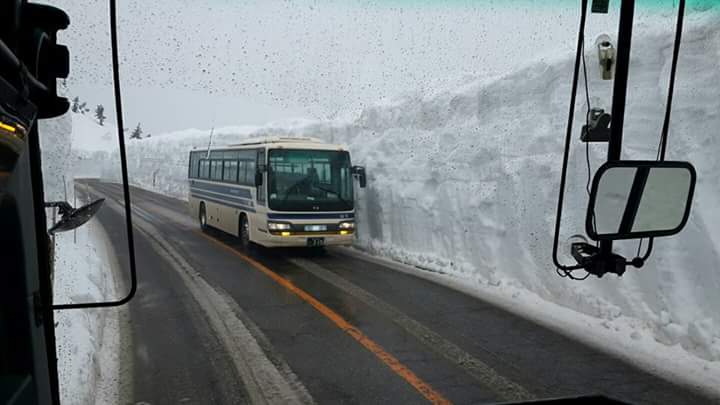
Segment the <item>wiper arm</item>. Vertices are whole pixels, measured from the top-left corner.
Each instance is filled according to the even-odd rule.
[[[336,191],[322,187],[318,186],[315,186],[317,189],[330,193],[334,194],[338,199],[340,201],[345,205],[348,210],[352,209],[352,206],[347,200],[343,199],[341,195]]]

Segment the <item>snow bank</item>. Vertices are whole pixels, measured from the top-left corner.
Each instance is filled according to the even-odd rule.
[[[720,218],[715,206],[720,197],[720,164],[716,158],[720,145],[715,129],[720,125],[720,72],[712,55],[720,55],[720,21],[715,10],[709,15],[694,15],[687,24],[679,67],[669,144],[669,158],[694,162],[699,174],[697,196],[687,228],[677,237],[658,239],[652,258],[643,270],[630,269],[622,279],[613,276],[577,283],[556,277],[550,259],[560,163],[572,67],[570,58],[534,64],[494,80],[481,81],[436,97],[409,99],[395,105],[366,109],[355,123],[340,126],[318,125],[296,133],[349,143],[355,162],[367,165],[370,188],[360,195],[360,245],[371,252],[434,271],[450,274],[473,283],[498,287],[511,286],[517,295],[526,290],[542,299],[612,323],[633,319],[637,333],[647,333],[666,346],[679,346],[693,355],[709,361],[720,361]],[[672,33],[648,32],[634,42],[629,105],[626,115],[625,158],[654,159],[662,119],[672,47]],[[574,141],[563,240],[583,230],[586,174],[584,144]],[[611,91],[610,84],[600,82],[596,64],[589,63],[590,87],[596,104],[608,109]],[[607,150],[594,145],[591,149],[595,169]],[[583,114],[579,112],[575,132],[577,140]],[[580,96],[577,107],[583,112],[586,104]],[[627,252],[636,247],[626,244],[619,247]],[[595,61],[595,55],[589,52],[588,61]]]
[[[720,244],[720,221],[714,205],[720,197],[720,165],[716,158],[720,145],[714,129],[720,125],[720,73],[712,56],[720,52],[719,16],[714,11],[709,15],[694,15],[687,24],[679,66],[668,157],[694,162],[700,178],[690,223],[681,235],[657,240],[654,255],[643,270],[630,269],[622,279],[612,276],[578,283],[556,277],[550,259],[560,165],[572,67],[570,58],[534,64],[494,80],[481,82],[429,99],[410,99],[396,105],[365,110],[358,121],[349,126],[309,129],[349,144],[355,160],[368,166],[370,189],[361,195],[360,244],[370,251],[431,270],[448,273],[474,283],[500,287],[504,285],[531,292],[542,299],[609,322],[626,318],[637,320],[636,330],[650,333],[658,341],[669,346],[679,345],[691,354],[710,361],[720,360]],[[672,33],[649,32],[634,41],[625,136],[625,158],[654,159],[662,120],[672,48]],[[562,241],[584,229],[586,166],[583,145],[577,141],[583,113],[578,113],[570,167],[570,179]],[[608,109],[611,91],[610,84],[599,81],[596,63],[589,63],[590,87],[596,104]],[[606,148],[592,145],[593,167],[598,167]],[[578,111],[585,111],[584,97],[578,97]],[[587,61],[595,61],[595,55],[589,52]],[[636,246],[619,246],[627,252]]]
[[[535,63],[493,79],[479,79],[452,91],[425,97],[421,95],[367,108],[354,121],[277,123],[258,128],[216,128],[212,144],[222,144],[264,135],[314,136],[349,146],[355,163],[367,166],[370,187],[358,193],[358,247],[426,271],[448,274],[476,291],[495,291],[531,314],[538,299],[561,312],[578,314],[574,322],[561,323],[550,313],[546,321],[592,337],[584,318],[600,319],[618,344],[608,344],[612,349],[648,353],[678,362],[683,352],[690,368],[700,364],[717,379],[720,344],[720,214],[715,207],[720,197],[720,141],[715,130],[720,126],[720,70],[716,67],[720,48],[720,19],[716,8],[688,15],[679,66],[669,143],[669,159],[690,160],[696,167],[699,177],[692,213],[686,229],[678,236],[656,240],[654,254],[643,269],[630,268],[623,278],[612,276],[575,282],[556,276],[551,259],[555,207],[572,69],[571,55]],[[624,158],[653,159],[662,123],[673,37],[666,23],[662,30],[643,26],[634,40],[626,121]],[[188,150],[209,145],[208,130],[190,130],[128,143],[130,177],[136,185],[185,199]],[[584,229],[586,167],[584,145],[577,141],[585,107],[584,97],[579,97],[562,240]],[[592,48],[587,55],[593,106],[609,108],[611,84],[600,80]],[[604,146],[591,146],[592,167],[596,169],[606,152]],[[632,252],[637,245],[628,243],[617,246],[623,252]],[[117,154],[104,162],[117,165]]]
[[[117,390],[112,384],[118,384],[117,377],[119,365],[117,361],[118,353],[107,353],[118,349],[117,319],[116,309],[63,310],[56,312],[56,326],[58,366],[62,403],[83,404],[107,403],[110,398],[116,400]],[[115,254],[110,252],[103,236],[104,231],[100,225],[93,221],[76,230],[76,235],[70,232],[56,236],[55,299],[58,303],[94,302],[115,299],[117,296],[110,259]]]
[[[58,367],[61,399],[63,403],[86,404],[116,402],[118,393],[117,384],[118,356],[111,353],[118,348],[117,313],[112,309],[94,310],[68,310],[55,312]],[[91,302],[114,299],[117,295],[112,265],[115,255],[109,250],[103,230],[99,224],[92,220],[75,231],[59,234],[54,237],[54,299],[56,303]],[[46,200],[65,200],[75,204],[74,176],[76,160],[72,158],[75,154],[72,148],[74,138],[93,137],[95,149],[99,150],[109,145],[105,133],[96,129],[83,115],[66,114],[55,119],[40,121],[44,182]],[[48,209],[48,221],[50,226],[53,220],[52,212]],[[80,200],[77,205],[89,202]]]

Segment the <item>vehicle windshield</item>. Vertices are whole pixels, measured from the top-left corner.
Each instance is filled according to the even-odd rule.
[[[275,149],[269,151],[268,190],[269,208],[278,211],[337,211],[353,210],[353,188],[349,154],[343,151],[309,150],[295,150]]]
[[[255,0],[116,1],[117,26],[110,30],[108,1],[48,0],[0,1],[0,16],[7,17],[3,3],[51,4],[68,12],[70,25],[57,33],[57,43],[68,48],[71,68],[55,90],[71,104],[65,115],[41,120],[37,137],[7,121],[25,106],[7,109],[3,80],[14,81],[34,64],[65,55],[29,28],[17,44],[37,43],[42,52],[24,51],[24,66],[0,67],[0,230],[8,228],[1,209],[17,209],[25,221],[42,216],[42,201],[4,203],[3,187],[36,187],[38,169],[7,177],[2,164],[4,142],[40,142],[47,226],[65,229],[104,198],[103,206],[84,226],[51,235],[53,302],[58,305],[122,300],[130,290],[136,297],[120,308],[55,311],[54,323],[45,297],[13,289],[4,248],[27,255],[13,243],[43,238],[13,234],[0,245],[0,383],[19,345],[3,337],[7,313],[28,307],[27,331],[41,313],[46,335],[55,330],[59,376],[63,404],[231,404],[246,403],[341,404],[506,403],[599,394],[634,404],[720,404],[720,66],[720,0],[688,0],[676,64],[672,61],[682,0]],[[599,172],[618,152],[622,160],[691,162],[697,176],[638,165]],[[54,25],[32,12],[0,23],[0,42],[15,22]],[[650,226],[671,228],[680,218],[687,226],[677,235],[650,236]],[[634,4],[633,21],[620,26],[621,5]],[[137,262],[137,284],[133,288],[129,262]],[[5,290],[22,298],[15,307]],[[117,53],[117,78],[110,67]],[[608,239],[633,233],[642,237]],[[48,65],[48,74],[65,70]]]

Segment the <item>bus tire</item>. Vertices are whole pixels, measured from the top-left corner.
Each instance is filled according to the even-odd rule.
[[[204,202],[201,202],[199,208],[199,214],[198,218],[200,225],[201,230],[205,232],[206,231],[208,230],[206,208]]]
[[[240,215],[239,226],[239,238],[243,249],[247,250],[251,247],[249,222],[247,217],[244,213]]]

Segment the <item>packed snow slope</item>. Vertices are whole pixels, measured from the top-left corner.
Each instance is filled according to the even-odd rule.
[[[573,62],[572,55],[531,63],[503,76],[470,81],[454,90],[427,97],[418,96],[364,109],[356,120],[282,123],[258,128],[215,128],[212,144],[219,145],[264,135],[312,136],[349,146],[354,164],[366,165],[369,177],[368,188],[358,192],[358,247],[427,271],[444,273],[479,291],[493,291],[517,302],[520,312],[537,310],[530,302],[544,301],[559,312],[577,314],[574,330],[588,329],[587,319],[601,320],[618,344],[608,346],[626,346],[662,357],[664,353],[682,353],[680,358],[700,367],[694,377],[720,380],[720,216],[716,206],[720,196],[720,137],[716,136],[720,121],[720,15],[713,9],[688,15],[682,44],[669,141],[668,159],[692,161],[698,171],[698,186],[687,228],[677,236],[657,239],[652,257],[642,269],[629,268],[622,279],[612,275],[575,282],[557,276],[551,258],[554,222]],[[667,25],[661,29],[644,27],[634,40],[623,153],[626,159],[655,159],[667,91],[673,35]],[[193,147],[208,147],[210,130],[191,130],[127,142],[130,177],[135,184],[186,199],[187,152]],[[582,231],[587,200],[585,146],[578,141],[586,105],[582,92],[578,99],[562,240]],[[611,82],[601,82],[593,47],[588,47],[587,58],[592,107],[610,108]],[[590,146],[592,168],[596,170],[606,152],[605,145]],[[117,153],[101,157],[107,168],[118,167]],[[617,247],[628,256],[637,246],[627,242]],[[588,336],[600,335],[590,330]]]

